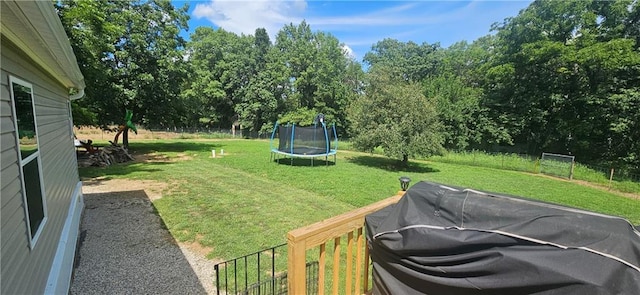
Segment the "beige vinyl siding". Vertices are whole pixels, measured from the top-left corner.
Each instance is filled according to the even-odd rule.
[[[19,177],[18,151],[17,150],[14,129],[14,124],[11,118],[11,106],[8,82],[9,78],[6,72],[3,69],[0,76],[1,81],[0,116],[0,142],[2,156],[1,173],[0,181],[1,183],[1,209],[0,220],[2,237],[0,245],[0,254],[2,258],[2,289],[0,293],[6,293],[4,286],[15,279],[17,272],[5,271],[5,265],[15,265],[26,258],[26,252],[16,250],[20,248],[24,248],[28,249],[27,230]],[[0,64],[4,65],[4,55]],[[5,51],[3,46],[2,50],[3,56]]]
[[[76,184],[79,180],[77,169],[77,163],[68,115],[68,90],[26,58],[7,40],[3,38],[1,52],[1,104],[0,121],[2,125],[0,132],[2,158],[2,205],[1,209],[2,229],[1,251],[2,261],[0,274],[2,277],[1,294],[43,294]],[[18,157],[9,96],[9,74],[32,84],[33,89],[42,173],[42,181],[46,203],[46,222],[34,248],[30,249],[19,171]]]
[[[24,211],[19,179],[16,178],[7,184],[2,191],[2,213],[1,217],[2,227],[2,244],[4,247],[4,243],[16,238],[17,235],[19,238],[26,233],[26,227],[23,232],[15,231],[8,231],[6,227],[9,225],[19,223],[24,223]],[[10,169],[2,172],[3,178],[4,181],[4,175],[10,175],[9,173],[18,173],[17,169]],[[2,250],[3,263],[7,263],[7,259],[13,258],[12,257],[4,255],[5,249],[3,246],[1,252]]]
[[[2,87],[1,89],[0,112],[0,117],[5,118],[10,116],[11,114],[10,104],[9,99],[9,91],[7,87]],[[7,85],[9,79],[5,79],[5,75],[2,76],[3,82],[2,80],[2,85]]]

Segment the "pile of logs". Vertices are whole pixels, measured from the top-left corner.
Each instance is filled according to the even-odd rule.
[[[121,163],[135,160],[122,145],[111,145],[109,146],[101,147],[92,152],[88,156],[83,159],[78,159],[79,165],[83,167],[90,166],[97,166],[102,167],[109,166],[115,163]]]

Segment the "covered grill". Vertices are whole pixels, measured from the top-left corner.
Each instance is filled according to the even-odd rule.
[[[373,264],[374,294],[628,294],[640,294],[640,232],[625,219],[516,197],[483,192],[421,181],[410,188],[399,202],[366,217],[367,238]]]

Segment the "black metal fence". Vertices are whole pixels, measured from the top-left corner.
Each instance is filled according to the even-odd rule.
[[[273,278],[252,284],[246,289],[239,292],[238,294],[247,295],[284,295],[288,294],[288,288],[287,273],[285,272]],[[306,278],[307,294],[311,295],[318,294],[318,261],[306,263]]]
[[[282,295],[287,294],[287,261],[286,244],[282,244],[214,265],[215,275],[216,294],[267,295]],[[318,262],[311,262],[306,265],[307,289],[307,294],[318,294],[317,280],[318,276]]]

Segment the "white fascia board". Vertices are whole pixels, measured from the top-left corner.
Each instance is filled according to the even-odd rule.
[[[65,31],[52,3],[48,1],[2,1],[2,35],[13,43],[36,63],[66,87],[75,89],[79,92],[85,88],[85,82]]]

